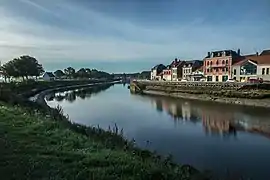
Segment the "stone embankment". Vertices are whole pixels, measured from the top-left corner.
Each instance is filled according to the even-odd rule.
[[[130,86],[130,91],[133,93],[140,93],[150,95],[159,95],[180,98],[199,100],[207,101],[211,101],[223,103],[244,105],[262,107],[270,107],[270,84],[262,84],[240,83],[229,83],[195,82],[169,82],[147,81],[133,81]]]

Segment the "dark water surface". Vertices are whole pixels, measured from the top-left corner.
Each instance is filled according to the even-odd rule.
[[[172,154],[175,161],[186,164],[190,164],[201,170],[212,170],[217,173],[222,174],[226,174],[227,169],[231,174],[237,175],[242,174],[257,180],[266,180],[270,179],[270,110],[250,107],[238,106],[208,102],[193,101],[163,97],[132,95],[127,88],[119,84],[108,87],[104,87],[101,92],[99,89],[74,92],[74,91],[52,94],[47,97],[48,104],[54,107],[59,104],[69,116],[71,120],[81,124],[99,126],[106,129],[116,123],[119,128],[123,128],[125,136],[130,139],[134,138],[139,146],[145,148],[156,151],[161,154],[167,155]]]

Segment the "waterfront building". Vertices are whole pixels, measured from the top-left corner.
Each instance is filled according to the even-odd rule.
[[[172,75],[172,81],[179,81],[182,77],[182,68],[185,63],[185,61],[181,61],[176,59],[171,63]]]
[[[169,65],[166,67],[167,68],[163,70],[163,80],[168,81],[172,81],[172,72],[171,65]]]
[[[266,53],[269,51],[265,50],[259,55],[258,53],[251,55],[246,55],[244,59],[232,65],[232,77],[236,80],[241,82],[245,82],[249,80],[251,78],[261,78],[265,81],[270,81],[270,53]]]
[[[54,81],[55,79],[55,77],[53,73],[51,72],[45,72],[42,77],[44,81]]]
[[[207,81],[214,82],[224,82],[231,78],[232,64],[233,64],[243,59],[244,58],[240,56],[240,49],[238,49],[238,52],[231,50],[224,50],[218,51],[208,52],[208,54],[204,59],[203,70],[206,77]]]
[[[194,77],[197,81],[197,76],[195,75],[195,71],[199,69],[203,65],[203,61],[197,60],[193,60],[191,61],[186,61],[184,65],[183,66],[182,71],[183,73],[182,78],[187,80],[190,81],[194,81]],[[198,74],[198,71],[197,72]]]
[[[162,74],[163,70],[166,68],[163,64],[159,64],[155,66],[151,69],[151,80],[160,80],[162,79],[162,76],[161,79],[160,78],[160,77]]]

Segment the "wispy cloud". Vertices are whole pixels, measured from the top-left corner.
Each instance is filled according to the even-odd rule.
[[[261,35],[270,27],[265,25],[265,29],[262,29],[259,22],[257,26],[251,26],[245,22],[241,22],[229,26],[223,25],[217,26],[208,22],[204,17],[195,17],[192,21],[184,22],[176,22],[171,26],[164,26],[154,27],[144,26],[125,19],[120,19],[81,5],[77,3],[69,1],[46,1],[20,0],[22,10],[16,11],[13,6],[19,1],[7,1],[0,6],[0,58],[4,60],[8,60],[22,54],[30,54],[37,57],[45,63],[54,63],[56,58],[63,63],[67,60],[71,60],[80,62],[93,61],[133,61],[146,59],[154,61],[158,59],[168,61],[176,56],[190,59],[203,57],[208,50],[222,48],[235,48],[242,47],[247,51],[253,51],[255,47],[258,49],[269,46],[265,40],[270,34]],[[34,8],[36,12],[30,12],[24,11],[28,8]]]

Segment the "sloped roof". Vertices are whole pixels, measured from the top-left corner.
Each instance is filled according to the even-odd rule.
[[[270,55],[270,50],[263,50],[260,55]]]
[[[154,66],[151,70],[157,69],[159,66],[166,67],[162,64],[157,64],[159,65]]]
[[[262,55],[249,57],[247,58],[249,59],[256,62],[258,64],[269,64],[270,66],[270,54],[266,55]]]
[[[246,58],[233,64],[234,65],[241,65],[246,62],[250,61],[256,64],[257,64],[257,62],[249,58]]]
[[[53,73],[51,72],[45,72],[43,76],[47,75],[46,74],[50,77],[53,78],[55,77]]]
[[[268,55],[247,55],[242,58],[245,58],[233,64],[234,65],[240,65],[246,62],[247,61],[251,61],[257,64],[266,64],[270,65],[270,54]]]

